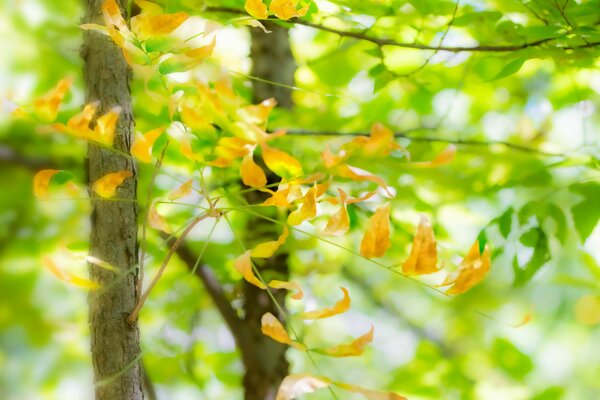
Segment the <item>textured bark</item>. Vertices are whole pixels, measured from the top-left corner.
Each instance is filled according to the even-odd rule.
[[[90,193],[92,200],[90,254],[103,260],[118,268],[119,274],[90,264],[90,277],[102,285],[102,289],[89,293],[89,319],[96,400],[136,400],[143,399],[139,336],[137,324],[128,324],[127,319],[135,304],[136,267],[138,260],[136,190],[137,183],[136,164],[131,158],[90,143],[88,153],[88,180],[90,185],[104,175],[123,170],[131,171],[133,175],[120,186],[116,197],[127,201],[105,201]],[[121,107],[121,114],[118,122],[113,145],[119,152],[128,153],[133,136],[134,125],[129,84],[131,72],[120,51],[109,38],[95,32],[87,31],[84,35],[84,42],[81,53],[84,63],[87,102],[99,101],[101,114],[116,106]],[[102,0],[84,0],[86,12],[84,22],[102,23],[101,8]],[[117,0],[123,10],[127,0]]]
[[[251,343],[250,350],[243,354],[245,370],[243,381],[245,393],[245,400],[274,400],[281,381],[289,374],[289,366],[286,356],[287,345],[281,344],[262,334],[261,327],[261,317],[268,312],[282,319],[279,311],[266,291],[244,282],[244,324]],[[252,75],[266,80],[293,86],[294,80],[295,64],[291,50],[287,30],[275,24],[264,21],[271,33],[266,34],[260,29],[252,29],[252,40],[251,53],[253,66]],[[258,81],[253,81],[255,102],[274,97],[277,101],[279,106],[289,108],[293,105],[290,89],[280,86]],[[279,251],[278,254],[259,265],[262,276],[268,281],[272,279],[289,280],[288,254]],[[245,230],[251,234],[247,237],[249,245],[273,239],[272,223],[260,218],[252,218],[248,224],[253,228]],[[287,292],[283,290],[272,290],[278,304],[285,308],[285,299]],[[260,193],[249,192],[246,199],[251,204],[264,201]],[[270,207],[260,211],[272,218],[278,218]],[[277,177],[272,174],[268,177],[269,183],[278,182]]]

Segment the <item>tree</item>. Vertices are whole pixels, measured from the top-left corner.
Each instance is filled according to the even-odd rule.
[[[56,320],[81,321],[81,317],[41,313],[45,306],[77,303],[76,296],[89,290],[93,342],[122,344],[130,353],[95,351],[96,398],[119,398],[112,390],[141,393],[141,359],[160,397],[173,398],[187,390],[202,391],[209,397],[261,399],[288,398],[328,387],[305,397],[486,398],[490,389],[506,398],[587,398],[595,394],[593,377],[600,360],[578,356],[577,348],[592,349],[599,311],[597,235],[598,163],[595,70],[600,43],[598,2],[484,2],[475,6],[458,2],[238,1],[197,4],[187,1],[117,3],[92,3],[84,23],[86,79],[70,85],[64,76],[76,76],[77,58],[47,58],[49,69],[36,96],[4,103],[14,116],[4,136],[0,157],[19,189],[9,198],[27,198],[30,177],[39,201],[4,207],[10,232],[25,232],[3,238],[3,265],[26,259],[31,273],[2,272],[9,297],[26,304],[27,319],[8,311],[6,343],[12,330],[27,327],[27,341],[41,343],[35,352],[17,345],[7,359],[55,348],[33,326],[57,333]],[[569,350],[570,371],[549,366],[548,358],[558,347]],[[55,378],[86,364],[85,355],[65,357]],[[92,240],[81,244],[82,216],[92,212]],[[81,160],[89,143],[89,211]],[[51,279],[30,256],[39,252],[46,267],[74,289]],[[81,32],[70,28],[59,33],[54,52]],[[120,315],[95,312],[97,302],[119,304]],[[24,397],[28,392],[13,383],[4,397]],[[129,67],[135,74],[131,82],[132,114],[127,84]],[[92,265],[89,281],[81,269],[86,259]],[[36,289],[50,294],[43,304],[36,299]],[[89,90],[84,102],[78,101],[77,87]],[[45,30],[29,29],[18,34],[35,37]],[[137,342],[137,320],[141,325],[142,357]],[[44,58],[49,40],[35,44]],[[138,229],[141,258],[136,270]]]

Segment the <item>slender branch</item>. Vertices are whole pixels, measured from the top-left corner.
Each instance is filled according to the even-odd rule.
[[[422,50],[444,51],[457,53],[460,52],[511,52],[539,46],[557,39],[556,37],[542,39],[535,41],[519,44],[497,45],[457,46],[440,46],[415,43],[400,42],[393,39],[375,37],[359,32],[346,31],[338,29],[296,18],[284,21],[274,18],[269,18],[265,20],[282,22],[305,26],[324,31],[336,34],[340,36],[370,42],[379,46],[390,46],[413,49]],[[239,9],[226,7],[207,7],[204,11],[211,12],[218,12],[242,15],[247,15],[245,11]],[[557,49],[564,50],[571,50],[595,47],[600,45],[600,41],[586,43],[582,45],[557,47]]]
[[[432,130],[435,128],[425,128],[427,127],[395,132],[393,137],[400,138],[405,138],[417,142],[425,142],[444,143],[468,146],[487,146],[500,145],[518,151],[536,154],[549,157],[565,157],[562,154],[546,152],[535,148],[505,141],[497,140],[484,141],[467,139],[452,139],[434,136],[416,136],[408,134],[411,132],[425,130]],[[369,132],[348,132],[326,131],[292,130],[287,130],[287,135],[306,136],[369,136]]]

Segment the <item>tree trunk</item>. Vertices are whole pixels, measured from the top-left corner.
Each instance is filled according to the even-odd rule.
[[[89,293],[89,319],[96,400],[138,400],[143,399],[139,335],[137,324],[128,323],[127,318],[136,303],[136,269],[138,258],[136,193],[137,185],[136,165],[134,159],[90,143],[88,153],[88,181],[90,185],[106,174],[124,170],[131,171],[133,175],[120,186],[116,197],[125,201],[106,201],[90,192],[92,200],[90,247],[90,255],[105,261],[119,269],[118,274],[90,264],[90,277],[102,285],[102,289]],[[84,35],[84,41],[81,54],[83,59],[87,102],[99,101],[99,112],[104,113],[116,105],[122,109],[115,133],[113,147],[122,153],[129,153],[134,131],[134,124],[129,83],[131,72],[119,48],[107,37],[88,30]],[[84,0],[86,12],[83,20],[87,23],[103,23],[101,11],[102,0]],[[125,10],[126,0],[118,0],[121,10]]]
[[[245,375],[243,381],[245,393],[245,400],[274,400],[281,381],[289,374],[289,366],[286,356],[287,345],[281,344],[262,334],[261,327],[261,317],[268,312],[282,319],[281,314],[266,291],[244,282],[244,322],[252,344],[253,354],[244,354]],[[252,30],[252,40],[251,53],[253,65],[252,75],[266,80],[293,86],[294,82],[295,63],[290,47],[287,30],[277,25],[264,21],[265,25],[272,33],[267,34],[257,29]],[[253,81],[255,103],[274,96],[280,107],[290,108],[293,104],[290,89],[264,82]],[[268,281],[272,279],[289,280],[288,254],[280,252],[258,266],[262,275]],[[249,222],[253,236],[247,238],[250,244],[273,240],[272,223],[260,218],[252,218]],[[279,304],[285,309],[285,300],[287,292],[283,290],[271,290]],[[251,204],[263,201],[259,193],[249,192],[247,199]],[[273,209],[269,208],[260,211],[272,218],[278,218]],[[269,183],[278,182],[277,178],[272,173],[268,177]]]

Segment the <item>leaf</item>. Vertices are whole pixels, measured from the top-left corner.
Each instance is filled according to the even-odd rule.
[[[387,185],[383,179],[365,170],[346,164],[341,164],[334,169],[334,173],[342,177],[345,177],[355,181],[371,181],[376,183],[382,187],[391,198],[392,194],[389,189]]]
[[[259,19],[268,19],[268,13],[266,5],[260,0],[246,0],[244,8],[252,17]]]
[[[184,197],[188,195],[192,192],[192,189],[193,179],[189,179],[177,188],[172,191],[168,194],[168,199],[171,200],[176,200],[180,198]]]
[[[348,293],[347,289],[343,287],[340,287],[343,293],[343,298],[334,304],[334,306],[325,308],[324,309],[305,312],[298,314],[300,318],[309,320],[329,318],[330,317],[341,314],[349,310],[351,305],[351,300]]]
[[[499,80],[514,74],[518,72],[527,60],[526,58],[519,58],[513,60],[506,64],[498,74],[489,81]]]
[[[234,261],[234,266],[238,272],[240,272],[245,280],[249,283],[254,285],[262,289],[266,289],[267,286],[261,281],[257,277],[254,272],[252,266],[251,255],[251,251],[247,250]]]
[[[340,345],[330,348],[322,350],[313,350],[316,352],[339,358],[346,357],[359,356],[363,354],[365,346],[370,343],[371,343],[373,339],[374,329],[373,324],[368,332],[349,343]]]
[[[466,257],[461,261],[459,269],[446,280],[443,285],[453,285],[445,292],[450,295],[455,295],[464,293],[482,281],[489,272],[491,264],[491,259],[489,246],[486,246],[484,252],[480,254],[479,241],[475,241]]]
[[[316,186],[314,186],[308,190],[306,194],[303,198],[303,202],[301,207],[290,214],[287,221],[292,226],[298,225],[306,220],[310,219],[315,217],[317,212],[316,205],[316,194],[317,190]]]
[[[376,123],[372,125],[369,137],[361,136],[356,138],[344,146],[342,147],[350,152],[357,152],[365,156],[374,157],[381,157],[389,155],[394,150],[403,148],[395,143],[394,134],[391,130],[380,123]]]
[[[346,204],[347,204],[347,195],[342,189],[338,189],[339,193],[340,200],[341,206],[339,210],[329,218],[328,222],[324,230],[324,233],[334,236],[339,236],[343,235],[348,231],[350,222]]]
[[[61,172],[60,170],[50,169],[46,169],[40,171],[35,174],[33,181],[33,190],[34,194],[37,198],[44,199],[48,198],[48,187],[52,177]]]
[[[501,216],[497,217],[495,221],[497,222],[499,230],[501,234],[504,238],[508,238],[511,230],[512,221],[514,210],[512,207],[509,207]]]
[[[363,388],[356,385],[340,382],[336,382],[326,377],[307,374],[291,374],[284,378],[278,390],[276,400],[293,400],[305,394],[312,393],[320,389],[333,385],[350,392],[361,394],[368,400],[407,400],[407,399],[393,392],[382,392]]]
[[[268,286],[275,289],[284,289],[296,292],[290,296],[292,299],[299,300],[303,298],[303,291],[300,285],[295,282],[282,281],[278,280],[273,280],[269,282]]]
[[[151,228],[170,234],[173,232],[171,228],[163,216],[159,214],[157,209],[156,204],[150,206],[148,214],[148,223]]]
[[[261,167],[255,163],[253,159],[252,152],[248,152],[244,157],[242,161],[240,169],[240,173],[243,183],[246,185],[254,188],[263,187],[267,184],[267,179],[265,174]]]
[[[569,190],[582,196],[583,200],[571,208],[574,224],[577,231],[582,242],[585,242],[591,234],[598,223],[600,216],[600,207],[598,207],[598,199],[600,199],[600,185],[593,182],[587,182],[589,183],[577,184],[572,185]]]
[[[285,225],[283,232],[276,241],[270,241],[258,244],[251,252],[251,256],[255,258],[268,258],[272,256],[285,242],[289,234],[289,229]]]
[[[390,228],[389,223],[390,209],[389,205],[379,207],[369,221],[369,225],[362,239],[360,247],[360,252],[362,256],[367,258],[382,257],[391,245],[389,237],[390,235]]]
[[[155,142],[161,135],[166,128],[162,127],[151,130],[144,135],[138,134],[135,139],[132,145],[130,150],[131,154],[137,158],[141,161],[145,163],[152,163],[152,148]]]
[[[44,257],[42,261],[44,266],[58,278],[63,281],[70,284],[80,287],[92,290],[99,289],[100,285],[93,281],[83,278],[78,277],[70,273],[71,272],[61,270],[58,266],[52,259],[48,257]]]
[[[421,275],[430,274],[438,271],[437,260],[437,247],[432,226],[428,219],[422,215],[420,222],[413,240],[413,245],[409,256],[402,266],[403,273],[410,275]]]
[[[297,0],[272,0],[269,7],[269,11],[277,17],[282,20],[286,20],[297,17],[301,17],[305,15],[309,8],[309,4],[298,10],[296,8]]]
[[[117,188],[129,177],[133,176],[132,172],[124,170],[114,173],[110,173],[98,179],[92,186],[92,190],[96,193],[103,198],[111,198],[115,196]]]
[[[171,14],[150,15],[143,13],[132,18],[131,21],[132,30],[141,36],[148,37],[168,34],[172,32],[182,24],[190,17],[186,12],[178,12]]]
[[[120,114],[121,108],[117,106],[112,109],[108,112],[100,117],[96,120],[96,124],[94,130],[95,135],[92,139],[100,143],[104,144],[108,146],[112,146],[114,139],[114,133],[118,119]]]
[[[262,316],[261,321],[261,330],[263,334],[267,336],[280,343],[286,344],[291,346],[299,350],[303,351],[307,350],[306,346],[301,343],[293,341],[289,336],[281,323],[272,313],[267,313]]]
[[[522,286],[532,279],[535,274],[550,258],[548,238],[544,231],[540,228],[536,227],[525,233],[521,238],[521,242],[534,248],[532,256],[523,267],[519,266],[516,256],[513,261],[513,269],[515,276],[514,285],[517,287]]]
[[[36,115],[43,121],[48,122],[53,121],[56,119],[59,107],[70,87],[72,83],[72,79],[64,79],[59,81],[53,89],[41,97],[35,100],[33,105]]]
[[[414,167],[421,168],[432,168],[440,166],[446,165],[452,162],[455,156],[457,148],[454,144],[450,144],[432,160],[428,162],[413,162],[409,164]]]
[[[264,162],[269,169],[279,176],[287,178],[292,178],[303,175],[302,167],[299,161],[285,152],[271,147],[264,143],[261,143],[262,155]]]

